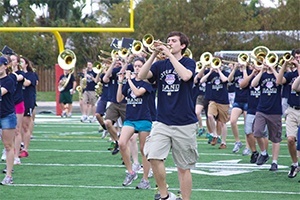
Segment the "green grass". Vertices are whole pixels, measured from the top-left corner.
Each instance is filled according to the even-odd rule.
[[[37,95],[37,101],[56,101],[56,94],[53,90],[53,92],[39,92],[38,90]],[[78,93],[76,92],[73,96],[73,101],[74,101],[78,100]]]
[[[110,144],[108,138],[102,139],[96,123],[80,123],[78,115],[66,120],[53,115],[37,115],[36,122],[29,152],[29,157],[21,159],[22,165],[14,166],[14,185],[0,187],[0,199],[44,200],[69,199],[75,200],[92,199],[133,200],[137,199],[152,200],[155,193],[155,179],[150,178],[152,189],[148,190],[136,190],[135,187],[138,183],[142,175],[128,187],[121,186],[125,176],[125,168],[122,164],[120,153],[114,156],[107,150]],[[218,145],[214,146],[208,145],[204,135],[198,138],[200,157],[193,175],[193,186],[192,199],[196,200],[205,199],[222,199],[235,200],[265,199],[280,200],[299,199],[300,189],[299,177],[290,180],[287,176],[291,162],[288,152],[285,137],[281,144],[279,163],[281,168],[275,173],[269,171],[270,163],[259,167],[254,164],[248,165],[250,156],[242,156],[240,152],[236,154],[232,154],[233,142],[233,137],[229,127],[227,149],[219,150]],[[177,193],[179,186],[176,172],[172,172],[174,166],[171,154],[166,161],[168,183],[172,192]],[[239,172],[243,170],[249,170],[249,172],[226,176],[214,176],[213,173],[224,172]],[[231,161],[230,165],[225,163],[218,167],[217,161]],[[4,168],[4,161],[0,164]],[[241,139],[245,137],[240,133]]]

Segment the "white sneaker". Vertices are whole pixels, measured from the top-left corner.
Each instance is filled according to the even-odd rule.
[[[132,166],[132,170],[136,172],[137,172],[141,169],[141,165],[138,163],[133,163]]]
[[[85,115],[81,116],[81,117],[80,121],[84,123],[84,122],[88,122],[88,117]]]
[[[4,161],[6,160],[6,149],[4,148],[2,152],[1,160]]]
[[[247,148],[246,147],[243,151],[242,155],[244,156],[249,155],[251,154],[251,150]]]
[[[95,116],[89,118],[89,122],[92,123],[96,122],[97,120]]]
[[[21,163],[21,162],[20,158],[14,158],[14,165],[20,165]]]
[[[148,174],[148,178],[154,177],[153,176],[153,171],[151,167]]]

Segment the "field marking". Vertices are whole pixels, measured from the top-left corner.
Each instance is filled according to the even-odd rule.
[[[59,185],[41,184],[11,184],[13,185],[9,185],[9,187],[44,187],[71,188],[77,188],[96,189],[123,189],[127,190],[129,189],[133,190],[137,190],[136,189],[135,187],[128,187],[108,186],[94,186],[80,185],[74,186],[76,185]],[[270,194],[275,194],[294,195],[299,195],[300,193],[300,192],[293,192],[273,191],[262,191],[242,190],[229,190],[209,189],[204,189],[199,188],[195,189],[192,189],[193,192],[211,192],[230,193],[237,193],[235,192],[242,193],[251,193]],[[180,189],[178,188],[169,188],[170,191],[177,191]],[[151,188],[151,190],[155,190],[157,188]]]

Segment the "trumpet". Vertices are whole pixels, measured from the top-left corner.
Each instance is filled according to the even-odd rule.
[[[164,45],[170,49],[171,49],[171,46],[166,43],[154,39],[153,35],[149,34],[147,34],[143,37],[142,41],[143,45],[149,49],[149,51],[154,51],[155,49],[155,43],[158,43]]]
[[[103,66],[99,61],[97,61],[93,63],[93,65],[92,70],[97,74],[102,73],[104,67]]]
[[[213,57],[213,55],[209,52],[205,52],[201,54],[200,58],[200,62],[205,66],[211,64]]]
[[[144,50],[143,43],[140,41],[137,40],[133,41],[131,49],[131,53],[134,54],[139,54],[143,52],[147,54],[147,55],[151,55],[146,51]]]
[[[266,56],[266,65],[270,66],[268,67],[273,67],[277,64],[278,60],[278,56],[277,54],[273,52],[269,52]]]
[[[118,50],[117,54],[122,58],[124,59],[127,58],[130,53],[130,50],[125,48],[121,48],[123,49]]]
[[[292,57],[291,53],[287,52],[285,53],[284,53],[283,57],[284,61],[287,61],[288,62],[292,60],[293,59],[293,55]]]
[[[211,63],[211,67],[215,69],[217,69],[221,67],[222,63],[221,59],[217,57],[213,57]]]
[[[188,48],[187,47],[183,55],[184,56],[188,57],[192,59],[193,57],[192,51]]]
[[[246,65],[245,66],[249,63],[250,59],[249,55],[245,53],[240,53],[238,56],[238,63],[242,65]]]
[[[76,56],[74,52],[71,50],[67,49],[65,50],[58,55],[58,63],[61,68],[65,70],[69,70],[75,67],[76,60]]]
[[[196,70],[195,71],[199,73],[203,66],[201,62],[202,61],[197,61],[196,64]]]

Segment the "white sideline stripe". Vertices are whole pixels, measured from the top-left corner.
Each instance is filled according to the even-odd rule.
[[[127,189],[136,190],[135,187],[126,187],[106,186],[95,186],[77,185],[78,186],[72,185],[59,185],[41,184],[13,184],[8,186],[19,187],[55,187],[62,188],[60,187],[67,188],[79,188],[98,189],[122,189],[129,190]],[[239,193],[251,193],[270,194],[278,194],[295,195],[299,195],[300,193],[300,192],[293,192],[273,191],[261,191],[241,190],[228,190],[208,189],[204,189],[198,188],[196,189],[192,189],[192,191],[196,192],[202,191],[207,192],[234,193],[238,192]],[[169,190],[173,191],[177,191],[180,189],[178,188],[169,188]],[[156,188],[152,188],[153,191]]]

